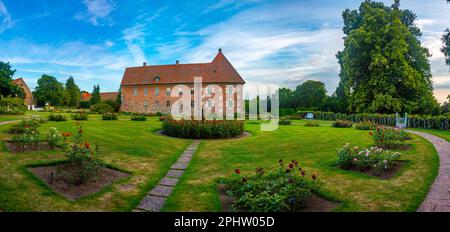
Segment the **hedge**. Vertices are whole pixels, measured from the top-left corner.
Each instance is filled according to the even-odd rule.
[[[297,111],[297,118],[305,118],[307,113],[314,113],[314,119],[321,120],[330,120],[334,121],[339,120],[344,120],[351,121],[357,123],[365,121],[369,121],[373,122],[377,124],[388,126],[395,126],[395,114],[345,114],[329,112],[325,112]],[[408,115],[407,118],[408,119],[407,126],[409,128],[434,129],[442,130],[446,130],[450,129],[450,116],[446,116],[440,115],[441,116],[419,115]]]
[[[20,98],[6,98],[0,97],[0,115],[20,115],[24,114],[27,109],[27,108],[24,103],[24,100]]]
[[[225,138],[229,138],[238,136],[244,133],[244,121],[231,120],[211,121],[189,120],[175,120],[170,118],[166,118],[163,123],[163,129],[165,134],[173,137],[177,137],[195,139],[202,139]]]

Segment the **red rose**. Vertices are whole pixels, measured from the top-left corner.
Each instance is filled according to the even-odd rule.
[[[295,166],[292,164],[293,163],[289,164],[289,168],[291,169]]]
[[[91,147],[89,143],[85,143],[85,147],[89,149],[91,148],[89,147]]]
[[[368,135],[373,136],[373,133],[371,132],[368,133],[370,134]]]
[[[235,172],[236,174],[240,174],[241,170],[240,172],[240,169],[236,169]]]
[[[304,175],[306,174],[304,170],[302,170],[301,173],[302,176],[306,176]]]
[[[294,183],[294,180],[293,179],[289,179],[288,182],[290,184]]]
[[[312,177],[313,180],[316,180],[317,178],[316,174],[313,174]]]

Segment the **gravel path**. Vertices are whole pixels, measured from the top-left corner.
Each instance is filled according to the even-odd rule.
[[[439,172],[437,177],[431,187],[426,197],[426,198],[417,211],[420,212],[450,212],[450,143],[443,139],[433,135],[426,133],[414,131],[407,131],[420,136],[426,139],[432,143],[437,151],[439,156],[440,161]]]

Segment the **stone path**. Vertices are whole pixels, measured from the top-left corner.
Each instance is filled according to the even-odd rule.
[[[10,124],[11,123],[18,122],[18,120],[13,120],[15,121],[8,121],[0,122],[0,125]]]
[[[432,143],[437,151],[439,156],[440,161],[439,172],[426,197],[426,198],[417,211],[420,212],[450,212],[450,143],[443,139],[433,135],[426,133],[414,131],[407,131],[420,136],[426,139]]]
[[[183,153],[180,157],[177,162],[173,164],[171,168],[166,175],[166,176],[161,179],[158,185],[157,185],[147,194],[134,211],[135,212],[159,212],[164,205],[166,200],[170,195],[177,184],[180,178],[183,174],[188,165],[200,142],[200,140],[194,140],[189,146]]]

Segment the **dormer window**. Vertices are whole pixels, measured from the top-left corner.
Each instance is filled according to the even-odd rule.
[[[155,78],[154,76],[154,82],[158,83],[160,81],[160,77],[156,76]]]

